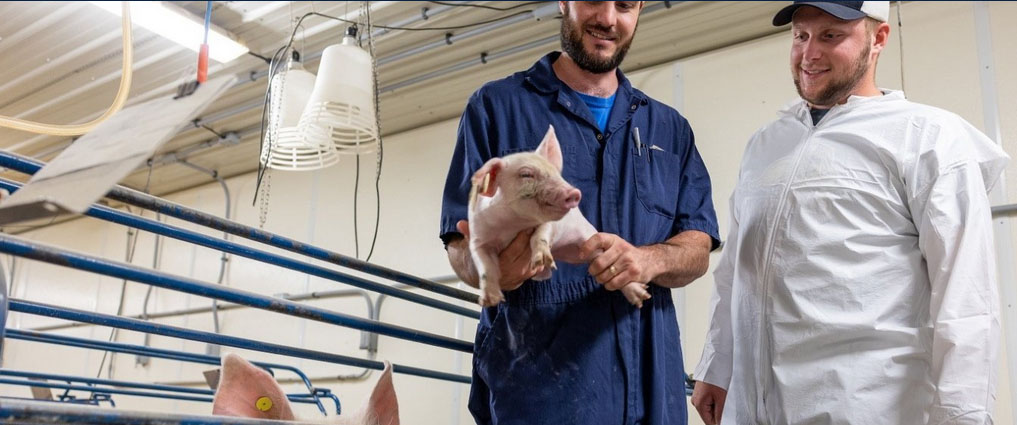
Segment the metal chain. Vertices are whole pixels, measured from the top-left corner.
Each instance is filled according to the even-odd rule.
[[[259,195],[260,201],[259,228],[263,230],[267,219],[269,204],[269,196],[271,188],[271,183],[272,169],[268,167],[265,171],[262,184]]]

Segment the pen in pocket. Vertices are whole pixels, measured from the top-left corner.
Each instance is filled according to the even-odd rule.
[[[641,153],[642,145],[639,132],[639,128],[635,126],[634,131],[634,143],[637,150],[637,154],[641,157]]]

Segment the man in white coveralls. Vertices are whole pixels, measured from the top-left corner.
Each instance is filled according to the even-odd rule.
[[[1000,325],[990,208],[987,195],[1009,159],[991,140],[954,113],[908,101],[902,92],[876,88],[874,75],[877,60],[889,37],[889,2],[796,2],[775,15],[773,25],[792,23],[791,72],[801,99],[780,110],[778,119],[761,128],[749,141],[742,161],[739,180],[730,201],[730,232],[716,273],[710,325],[692,400],[706,424],[989,424],[994,403]]]

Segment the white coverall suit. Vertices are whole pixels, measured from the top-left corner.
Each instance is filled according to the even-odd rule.
[[[799,101],[782,110],[778,119],[757,131],[746,148],[737,185],[730,202],[730,231],[715,278],[710,331],[695,378],[728,390],[722,424],[990,424],[994,400],[1000,328],[993,235],[987,194],[1009,159],[991,140],[954,113],[907,101],[901,92],[884,91],[885,96],[851,97],[845,104],[835,106],[814,127],[805,101]]]

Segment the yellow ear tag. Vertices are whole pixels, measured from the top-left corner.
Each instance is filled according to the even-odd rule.
[[[490,175],[489,173],[484,175],[484,178],[482,184],[481,183],[480,193],[487,193],[490,182]]]
[[[257,409],[264,412],[270,410],[273,406],[272,400],[268,397],[263,396],[257,399],[256,404]]]

